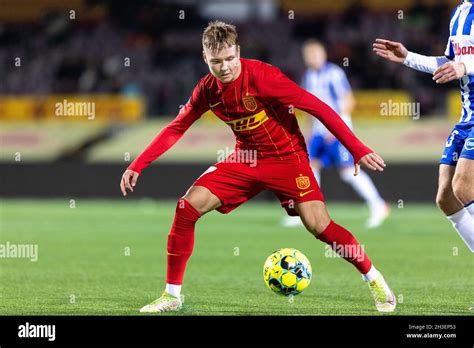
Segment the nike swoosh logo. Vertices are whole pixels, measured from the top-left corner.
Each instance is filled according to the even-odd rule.
[[[314,191],[314,189],[306,192],[300,192],[300,197],[302,197]]]
[[[210,103],[209,106],[211,108],[213,108],[222,103],[220,102],[217,103],[212,105]]]

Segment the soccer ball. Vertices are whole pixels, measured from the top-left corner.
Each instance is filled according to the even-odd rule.
[[[297,250],[292,248],[284,248],[276,251],[271,254],[264,263],[263,274],[264,280],[267,286],[273,291],[279,294],[287,296],[300,294],[305,289],[309,286],[312,276],[312,269],[309,261],[304,254]]]

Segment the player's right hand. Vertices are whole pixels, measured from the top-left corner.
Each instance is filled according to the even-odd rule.
[[[385,59],[393,62],[402,63],[404,62],[408,54],[408,50],[406,49],[404,45],[399,42],[396,42],[383,39],[377,39],[373,45],[373,51],[379,56]]]
[[[121,179],[120,186],[123,196],[127,196],[127,189],[133,192],[133,187],[136,185],[139,174],[137,172],[127,169],[123,174]]]

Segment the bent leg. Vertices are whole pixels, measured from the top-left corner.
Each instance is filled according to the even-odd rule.
[[[362,274],[366,275],[372,269],[372,263],[367,255],[365,254],[364,249],[358,242],[356,238],[346,229],[332,221],[327,211],[326,206],[323,201],[308,201],[296,205],[295,209],[299,214],[307,230],[320,240],[330,245],[334,251],[347,261],[353,264]]]
[[[186,264],[192,253],[194,245],[194,237],[195,225],[198,219],[204,214],[214,209],[218,208],[221,204],[220,200],[205,187],[197,186],[191,187],[183,198],[179,200],[176,208],[174,220],[168,237],[167,250],[167,273],[166,280],[168,292],[174,295],[179,294],[179,289],[169,285],[181,285],[183,281]]]
[[[347,261],[353,264],[363,276],[368,283],[371,292],[374,299],[377,310],[381,312],[391,312],[395,310],[396,306],[396,299],[394,294],[388,285],[383,276],[373,265],[371,261],[366,254],[363,247],[359,244],[357,240],[349,231],[333,222],[330,218],[324,203],[320,201],[310,201],[299,203],[296,208],[309,232],[313,234],[322,241],[330,245],[335,252]]]

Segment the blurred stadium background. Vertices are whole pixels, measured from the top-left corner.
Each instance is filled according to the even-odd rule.
[[[403,41],[409,49],[433,55],[442,55],[447,37],[447,22],[456,0],[343,1],[241,0],[112,1],[106,0],[3,0],[0,9],[0,163],[1,177],[0,194],[4,196],[119,197],[118,183],[123,170],[185,103],[194,85],[208,71],[201,58],[201,33],[207,22],[213,19],[223,19],[238,25],[243,57],[264,60],[279,67],[295,81],[299,81],[304,68],[300,51],[301,42],[310,37],[318,38],[327,45],[330,60],[343,66],[355,91],[357,107],[353,115],[356,133],[386,159],[390,167],[384,175],[377,175],[375,180],[384,196],[391,200],[433,201],[437,172],[436,165],[446,138],[460,111],[457,83],[444,87],[436,86],[429,77],[397,65],[384,62],[372,53],[371,44],[377,36]],[[217,151],[233,146],[232,132],[217,120],[206,116],[196,124],[175,147],[144,175],[134,197],[177,198],[208,165],[216,162]],[[391,99],[395,102],[419,102],[421,117],[417,120],[410,117],[384,117],[380,115],[380,104]],[[323,174],[324,191],[328,199],[354,200],[357,196],[330,171]],[[95,115],[56,116],[55,105],[64,101],[94,103]],[[310,128],[310,117],[299,114],[300,124],[307,135]]]

